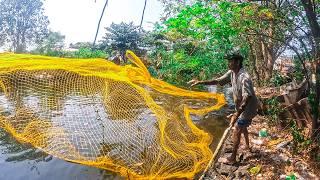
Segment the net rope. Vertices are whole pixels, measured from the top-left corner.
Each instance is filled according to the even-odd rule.
[[[163,81],[151,77],[147,69],[139,58],[132,51],[127,51],[126,55],[133,65],[120,66],[103,59],[75,59],[51,57],[35,55],[4,53],[0,54],[0,126],[22,143],[28,143],[48,153],[64,160],[114,171],[125,177],[141,179],[193,178],[195,174],[204,170],[212,155],[209,146],[213,138],[207,133],[196,126],[192,121],[191,116],[196,115],[201,116],[221,108],[225,103],[224,96],[220,94],[190,91],[173,86]],[[193,107],[191,102],[197,102],[198,106]]]

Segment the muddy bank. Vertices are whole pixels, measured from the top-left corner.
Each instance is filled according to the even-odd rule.
[[[220,156],[217,162],[211,166],[205,174],[204,179],[285,179],[290,177],[300,179],[320,179],[319,169],[316,168],[312,162],[306,160],[304,156],[300,154],[292,155],[292,139],[291,135],[283,130],[267,126],[267,120],[262,116],[258,116],[253,119],[252,125],[249,128],[249,135],[251,150],[244,150],[244,139],[242,136],[240,147],[237,156],[237,163],[232,165],[224,164],[221,160],[231,155],[232,147],[232,138],[231,140],[232,131],[224,143]],[[267,130],[267,137],[259,137],[259,131],[264,128]]]

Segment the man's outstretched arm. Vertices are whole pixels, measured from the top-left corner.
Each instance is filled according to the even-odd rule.
[[[208,80],[204,81],[192,80],[187,83],[190,84],[192,85],[190,86],[194,86],[199,84],[210,85],[215,85],[219,84],[220,85],[224,85],[231,82],[231,71],[229,71],[222,76],[216,79]]]
[[[190,86],[195,86],[200,84],[209,85],[214,85],[218,84],[218,81],[215,79],[211,80],[204,81],[192,80],[187,83],[192,85]]]

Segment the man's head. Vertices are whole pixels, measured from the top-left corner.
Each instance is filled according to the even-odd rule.
[[[233,71],[234,71],[238,70],[242,68],[242,64],[244,57],[239,54],[230,54],[232,55],[228,55],[224,58],[227,60],[228,60],[228,68]]]

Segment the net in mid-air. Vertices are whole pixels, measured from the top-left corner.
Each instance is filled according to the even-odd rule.
[[[126,55],[133,65],[119,66],[109,61],[102,59],[72,59],[23,54],[0,53],[0,127],[6,130],[21,142],[27,143],[59,158],[69,161],[114,171],[122,176],[143,179],[192,178],[197,173],[203,170],[213,155],[209,148],[212,138],[209,134],[196,127],[191,119],[191,115],[203,115],[211,111],[217,110],[225,104],[224,96],[220,94],[188,91],[171,85],[160,80],[152,78],[141,60],[132,52],[128,51]],[[191,103],[198,102],[199,106],[192,108]]]

